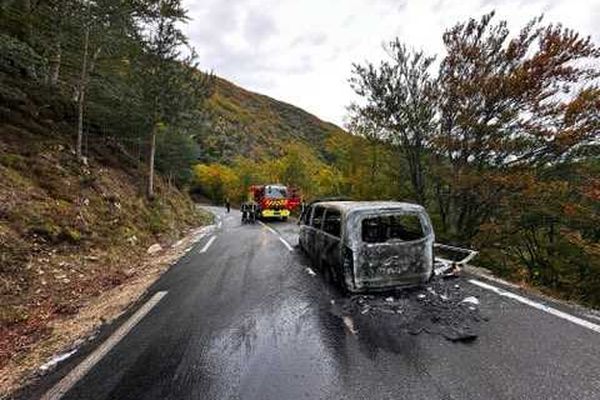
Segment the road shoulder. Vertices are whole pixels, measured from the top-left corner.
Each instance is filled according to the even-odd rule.
[[[136,275],[131,279],[91,299],[73,315],[53,321],[50,327],[52,333],[38,342],[20,357],[10,360],[0,372],[0,399],[8,398],[22,388],[35,382],[56,369],[58,365],[79,352],[82,347],[95,339],[102,328],[108,326],[133,309],[147,296],[148,291],[155,282],[193,248],[194,244],[206,236],[216,225],[211,225],[190,230],[182,239],[155,254],[150,254],[138,268]]]

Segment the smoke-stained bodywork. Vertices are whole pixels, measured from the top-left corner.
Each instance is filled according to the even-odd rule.
[[[364,202],[336,201],[316,203],[311,206],[301,222],[300,237],[300,245],[324,271],[330,270],[332,275],[348,290],[354,292],[412,286],[426,282],[432,276],[434,257],[433,251],[434,233],[430,220],[424,208],[418,205],[398,202]],[[340,216],[339,232],[328,227],[328,215]],[[408,218],[416,221],[412,230],[403,225]],[[321,216],[321,221],[315,222],[312,216]]]

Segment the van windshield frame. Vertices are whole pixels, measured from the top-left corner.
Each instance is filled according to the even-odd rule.
[[[369,245],[374,245],[390,243],[410,243],[424,240],[432,234],[432,229],[428,218],[423,213],[398,210],[383,213],[371,214],[366,214],[360,218],[359,225],[360,228],[359,237],[362,243]],[[418,227],[414,227],[414,222],[418,222]],[[372,222],[371,226],[367,226],[368,222]],[[369,229],[368,233],[365,229]],[[409,223],[406,222],[411,219]]]

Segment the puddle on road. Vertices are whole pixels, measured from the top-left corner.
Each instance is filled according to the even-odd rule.
[[[475,340],[479,334],[481,323],[488,319],[480,313],[479,300],[463,289],[463,284],[460,279],[445,280],[440,278],[436,278],[423,288],[409,289],[376,294],[352,295],[348,297],[336,299],[332,304],[332,312],[343,319],[353,321],[353,328],[358,336],[370,336],[374,339],[394,336],[404,333],[415,335],[423,333],[440,335],[451,341],[460,342],[467,342]]]

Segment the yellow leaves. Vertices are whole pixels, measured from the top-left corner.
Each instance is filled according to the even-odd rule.
[[[324,196],[337,195],[341,194],[342,178],[340,172],[335,168],[328,165],[317,157],[313,150],[304,144],[292,143],[286,147],[282,157],[257,161],[242,157],[238,157],[230,166],[216,163],[196,165],[194,169],[196,180],[203,192],[214,200],[220,201],[227,197],[233,200],[242,201],[246,199],[249,186],[255,184],[280,183],[300,189],[302,194],[305,199]]]
[[[197,181],[205,191],[213,200],[220,201],[227,197],[234,198],[238,195],[239,180],[239,176],[229,167],[216,163],[211,164],[199,164],[194,167],[194,173]]]

